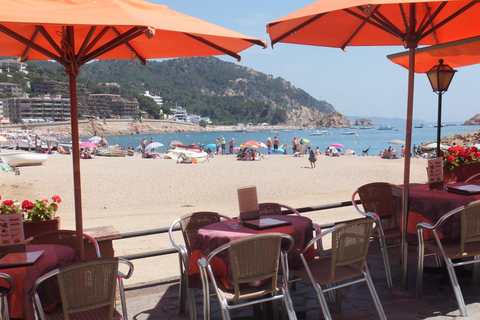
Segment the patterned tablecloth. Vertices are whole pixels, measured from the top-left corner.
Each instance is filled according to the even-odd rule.
[[[207,256],[215,249],[233,240],[250,235],[271,232],[275,232],[287,234],[292,236],[294,240],[294,247],[288,257],[290,268],[298,268],[301,264],[301,260],[298,253],[313,237],[313,228],[311,218],[290,215],[270,216],[270,217],[291,222],[291,225],[261,230],[256,230],[245,227],[238,229],[230,229],[228,225],[229,221],[223,221],[206,226],[200,229],[196,239],[192,245],[192,250],[190,260],[189,287],[201,287],[199,272],[197,261],[202,258]],[[233,287],[233,280],[230,269],[227,262],[225,255],[219,255],[219,259],[212,266],[214,273],[220,275],[223,283],[228,287]],[[314,252],[312,249],[306,256],[307,260],[314,258]]]
[[[44,251],[40,257],[34,264],[30,266],[0,269],[0,272],[8,274],[14,279],[15,287],[14,291],[8,298],[10,317],[31,320],[35,319],[34,311],[32,303],[32,299],[29,293],[35,281],[44,274],[54,269],[66,266],[78,261],[77,253],[71,247],[60,245],[26,245],[27,252],[38,251]],[[39,294],[41,297],[42,304],[46,309],[54,307],[60,300],[60,295],[56,278],[53,278],[46,281],[39,289]]]
[[[407,242],[414,243],[418,242],[416,226],[421,222],[428,222],[434,224],[446,213],[454,209],[480,199],[480,194],[474,195],[462,195],[448,192],[444,190],[428,190],[428,185],[422,185],[410,188],[409,193],[409,211],[407,223]],[[460,238],[460,214],[449,219],[439,230],[441,237],[448,238]],[[432,239],[434,234],[426,229],[424,235],[425,239]],[[465,183],[446,184],[444,187],[451,186],[461,185]]]

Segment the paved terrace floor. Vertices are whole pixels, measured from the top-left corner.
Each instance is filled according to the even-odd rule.
[[[370,245],[368,264],[373,281],[385,312],[388,319],[433,319],[439,320],[450,319],[480,319],[480,287],[472,287],[471,282],[471,277],[458,277],[467,307],[468,317],[461,317],[457,306],[448,275],[424,274],[424,289],[422,298],[416,298],[414,293],[416,274],[416,247],[409,247],[408,291],[402,291],[399,258],[400,247],[390,248],[389,253],[393,275],[394,289],[389,291],[386,285],[382,259],[377,240]],[[127,288],[126,294],[129,314],[130,319],[146,320],[161,319],[170,320],[189,319],[188,310],[186,314],[178,314],[178,280],[166,280],[162,282]],[[342,313],[332,313],[333,320],[368,319],[379,319],[365,283],[348,287],[343,289]],[[299,319],[324,319],[315,293],[311,285],[301,280],[297,285],[296,289],[291,291],[293,303]],[[254,316],[252,308],[247,307],[232,312],[232,319],[261,319],[260,315]],[[197,289],[196,294],[196,300],[198,319],[203,318],[201,289]],[[221,319],[217,301],[213,296],[212,301],[212,319]],[[433,257],[427,257],[425,261],[426,266],[434,266]]]

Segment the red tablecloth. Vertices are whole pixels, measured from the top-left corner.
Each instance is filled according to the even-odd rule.
[[[289,264],[290,268],[298,268],[301,264],[301,260],[298,254],[303,248],[313,237],[313,227],[311,219],[305,217],[285,215],[277,216],[270,216],[270,217],[291,222],[291,225],[261,230],[256,230],[245,227],[238,229],[229,229],[227,220],[209,225],[200,229],[191,249],[189,287],[199,287],[201,286],[197,261],[202,258],[207,256],[215,249],[233,240],[250,235],[271,232],[275,232],[287,234],[292,236],[294,240],[294,247],[288,256]],[[215,273],[219,275],[226,286],[233,287],[233,280],[227,264],[225,260],[221,259],[221,254],[218,259],[212,262],[212,267]],[[313,259],[315,251],[311,250],[307,256],[307,260]]]
[[[29,252],[36,251],[44,251],[38,260],[31,266],[2,269],[0,271],[9,275],[13,278],[15,285],[15,289],[13,293],[8,296],[9,310],[11,318],[19,318],[31,320],[35,319],[34,311],[32,303],[32,299],[29,293],[35,281],[42,275],[54,269],[66,266],[78,261],[77,253],[71,247],[60,245],[27,245],[25,249]],[[60,301],[60,294],[58,290],[58,285],[55,277],[52,281],[42,284],[40,294],[42,298],[42,305],[46,307],[54,305]]]
[[[443,190],[428,190],[428,185],[423,185],[410,188],[409,193],[409,210],[407,224],[407,242],[412,243],[418,242],[416,226],[421,222],[428,222],[434,224],[446,213],[454,209],[480,199],[480,194],[467,196],[448,192]],[[460,215],[451,218],[438,230],[441,237],[450,238],[459,238],[461,229],[460,224]],[[433,239],[433,233],[425,230],[424,235],[425,239]],[[444,187],[451,186],[461,185],[465,183],[446,184]]]

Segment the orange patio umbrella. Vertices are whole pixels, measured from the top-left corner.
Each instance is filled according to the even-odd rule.
[[[222,55],[226,54],[240,60],[239,52],[254,45],[266,46],[265,42],[174,11],[165,6],[157,5],[141,0],[5,0],[0,2],[0,55],[19,57],[21,61],[34,60],[54,60],[63,65],[69,77],[70,93],[73,158],[73,169],[76,227],[81,257],[83,257],[83,243],[81,234],[83,233],[78,124],[77,94],[76,79],[83,64],[95,59],[137,59],[144,65],[149,58],[161,58]]]
[[[414,86],[415,49],[420,45],[430,45],[439,44],[480,35],[480,4],[475,0],[430,1],[406,0],[321,0],[288,15],[267,24],[267,31],[271,37],[272,46],[279,42],[342,48],[344,51],[347,46],[379,46],[402,45],[409,50],[409,64],[406,135],[406,153],[404,165],[404,186],[402,218],[402,288],[407,289],[407,256],[406,233],[410,164]]]
[[[438,64],[439,59],[443,59],[445,64],[446,64],[453,68],[463,67],[480,63],[480,36],[463,39],[442,44],[415,49],[415,73],[425,73],[431,69],[434,65]],[[386,57],[393,62],[408,69],[409,52],[407,51],[389,55]]]

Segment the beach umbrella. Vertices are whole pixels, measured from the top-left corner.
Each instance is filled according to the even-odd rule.
[[[87,142],[83,142],[79,143],[80,148],[81,147],[90,148],[97,148],[97,145],[89,141],[85,141]]]
[[[168,145],[173,147],[174,146],[178,145],[182,145],[182,142],[177,140],[172,140],[174,141],[170,141],[168,144]]]
[[[304,139],[302,140],[306,143],[309,143],[311,141],[309,139],[303,138],[299,139],[297,139],[297,143],[299,143],[301,139]]]
[[[20,57],[20,61],[33,60],[54,60],[62,65],[68,75],[69,83],[73,156],[72,155],[75,208],[75,220],[80,258],[84,258],[82,204],[81,191],[77,91],[77,79],[82,65],[96,59],[138,59],[141,64],[146,64],[146,59],[219,55],[227,54],[239,60],[240,56],[237,53],[256,44],[266,47],[264,42],[174,11],[166,6],[158,5],[142,0],[104,0],[100,1],[82,0],[53,0],[6,0],[0,2],[0,56]]]
[[[204,147],[207,148],[216,148],[216,144],[212,143],[213,144],[208,144]]]
[[[154,149],[159,148],[163,146],[165,146],[161,143],[157,142],[153,142],[149,144],[148,144],[145,149],[146,150]]]
[[[288,147],[292,147],[292,145],[287,143],[281,145],[278,147],[284,149]]]
[[[344,146],[341,144],[337,143],[333,143],[332,145],[331,143],[331,146],[339,148],[343,148]]]
[[[409,50],[406,134],[405,143],[406,151],[404,164],[402,226],[402,288],[407,289],[407,253],[406,230],[408,207],[408,194],[410,179],[410,160],[412,129],[414,88],[415,49],[420,45],[440,44],[475,36],[480,33],[480,25],[477,20],[480,15],[480,4],[475,0],[436,1],[406,0],[346,0],[342,1],[334,0],[320,0],[288,15],[267,24],[267,31],[270,35],[272,46],[279,42],[340,48],[344,50],[348,46],[379,46],[402,45]]]
[[[90,141],[101,141],[102,139],[102,138],[98,136],[94,136],[88,139]]]
[[[421,148],[424,149],[429,150],[432,149],[436,149],[437,147],[437,143],[435,142],[433,142],[428,144],[425,146]],[[448,146],[440,144],[440,149],[445,150],[449,149],[451,147],[449,146]]]
[[[243,143],[239,146],[243,148],[244,147],[256,147],[254,148],[262,147],[262,144],[266,146],[265,144],[261,143],[262,142],[252,141],[248,141]]]
[[[405,141],[398,139],[393,139],[395,140],[391,140],[386,143],[391,144],[396,144],[397,146],[397,155],[399,150],[399,145],[405,145]]]
[[[352,155],[356,152],[354,150],[348,149],[350,150],[346,150],[343,154],[344,155]]]
[[[259,147],[262,148],[267,148],[267,145],[265,143],[261,142],[259,142]]]

